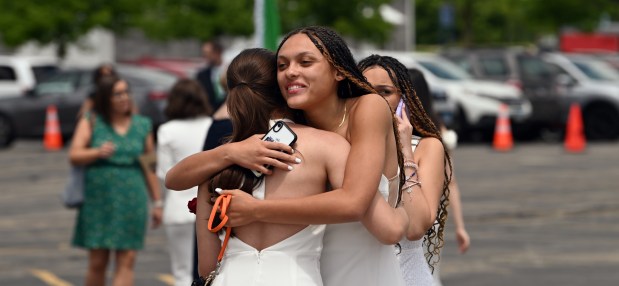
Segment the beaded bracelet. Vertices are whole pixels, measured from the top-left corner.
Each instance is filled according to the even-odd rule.
[[[405,160],[403,165],[406,169],[406,167],[412,168],[416,170],[418,169],[418,166],[414,161],[410,160]]]

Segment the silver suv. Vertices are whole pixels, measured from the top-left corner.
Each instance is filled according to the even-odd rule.
[[[571,55],[556,53],[547,53],[544,58],[555,70],[558,74],[557,81],[560,85],[559,91],[564,98],[564,111],[568,108],[571,103],[577,103],[581,106],[586,137],[591,140],[614,140],[619,139],[619,73],[606,63],[585,55]]]

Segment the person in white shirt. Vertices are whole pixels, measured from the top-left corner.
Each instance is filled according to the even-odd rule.
[[[179,161],[190,155],[201,151],[209,129],[214,121],[211,117],[212,109],[204,91],[197,81],[189,79],[181,79],[173,86],[169,95],[165,113],[169,121],[159,127],[157,134],[157,175],[161,180],[165,179],[167,171]],[[172,271],[175,281],[175,285],[190,285],[193,279],[193,265],[195,229],[195,215],[187,211],[187,202],[197,195],[197,186],[181,193],[165,189],[165,200],[157,203],[163,210],[163,222],[168,242]]]

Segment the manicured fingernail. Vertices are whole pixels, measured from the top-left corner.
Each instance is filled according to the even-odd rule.
[[[289,165],[288,168],[289,171],[292,171],[293,169],[293,167]]]
[[[215,191],[216,192],[219,194],[221,194],[223,190],[220,188],[216,188]]]
[[[297,163],[301,163],[302,160],[299,158],[295,158],[295,162]]]
[[[295,152],[295,150],[293,148],[291,153],[294,154]]]

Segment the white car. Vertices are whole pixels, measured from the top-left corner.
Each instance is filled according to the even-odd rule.
[[[395,58],[404,64],[409,69],[414,68],[420,70],[428,82],[431,90],[444,90],[448,100],[454,109],[454,121],[445,123],[457,132],[459,138],[470,138],[474,131],[483,131],[483,134],[491,134],[495,124],[500,105],[504,103],[509,107],[509,115],[512,123],[523,123],[531,116],[532,107],[529,101],[523,97],[522,92],[509,84],[473,79],[465,70],[435,54],[427,53],[382,51],[364,51],[357,54],[359,60],[372,54],[378,54]]]
[[[578,103],[581,107],[586,138],[593,140],[614,140],[619,139],[619,73],[606,63],[586,55],[568,55],[557,53],[547,53],[543,57],[555,70],[558,75],[557,80],[560,88],[559,93],[563,95],[564,115],[568,114],[567,110],[571,103]]]
[[[43,57],[4,56],[0,56],[0,97],[14,97],[23,95],[27,91],[33,88],[36,83],[46,76],[57,71],[59,69],[58,62],[55,58]]]

